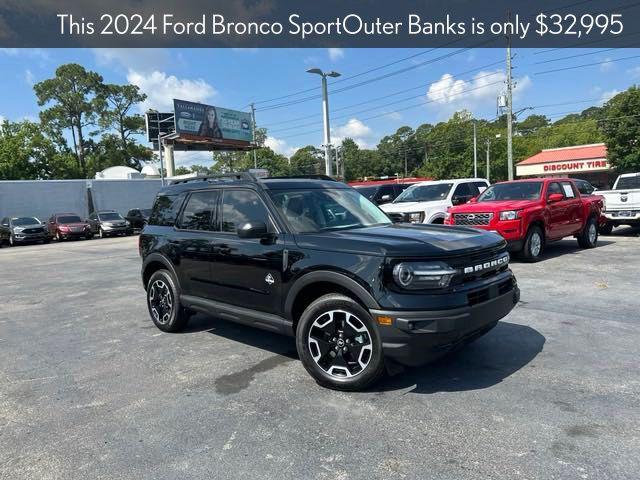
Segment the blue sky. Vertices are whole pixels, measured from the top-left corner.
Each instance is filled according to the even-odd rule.
[[[300,146],[322,144],[321,102],[317,98],[277,108],[270,107],[320,94],[320,77],[305,72],[312,67],[339,71],[343,76],[329,90],[347,89],[330,94],[333,144],[348,136],[364,147],[375,146],[380,138],[403,125],[415,127],[423,123],[445,120],[455,111],[465,108],[481,119],[496,116],[496,96],[503,90],[505,49],[442,50],[406,49],[171,49],[0,49],[0,116],[12,120],[37,118],[39,109],[32,88],[33,83],[51,77],[59,64],[75,62],[100,73],[108,83],[136,83],[149,97],[142,109],[151,108],[170,111],[173,98],[203,102],[229,108],[246,109],[251,101],[256,101],[258,126],[268,127],[270,147],[289,156]],[[514,77],[517,83],[513,110],[537,107],[524,113],[521,118],[531,113],[546,114],[554,120],[569,112],[583,110],[640,81],[640,58],[615,60],[640,54],[640,49],[557,49],[551,50],[523,49],[514,51]],[[178,164],[204,163],[212,158],[207,154],[183,153],[177,157]],[[544,74],[537,72],[597,62],[589,67]],[[312,91],[281,100],[263,101],[308,89]],[[566,102],[583,102],[552,106],[544,106]]]

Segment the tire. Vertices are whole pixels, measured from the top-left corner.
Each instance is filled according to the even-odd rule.
[[[13,235],[14,234],[10,234],[9,238],[8,243],[10,247],[14,247],[16,246],[15,241]]]
[[[100,239],[106,238],[106,235],[103,229],[100,226],[99,231],[99,238],[102,238]]]
[[[586,249],[591,248],[595,248],[597,243],[598,237],[598,228],[596,219],[594,217],[590,217],[587,221],[585,227],[581,233],[577,236],[577,240],[580,247]]]
[[[539,261],[544,250],[545,243],[544,240],[544,235],[541,228],[535,224],[528,230],[521,255],[524,260],[531,263]]]
[[[382,344],[379,333],[369,313],[361,306],[349,297],[339,294],[327,294],[310,303],[301,316],[296,333],[296,342],[297,350],[304,367],[319,385],[336,390],[349,391],[361,390],[379,380],[385,371]]]
[[[58,242],[62,242],[63,240],[62,236],[60,235],[59,231],[56,231],[55,236],[55,240]]]
[[[614,226],[612,222],[606,222],[605,224],[599,227],[599,233],[603,235],[609,235],[612,233]]]
[[[48,238],[47,238],[43,240],[43,244],[48,244],[50,243],[50,239]]]
[[[181,306],[179,299],[179,292],[176,286],[176,282],[171,273],[167,270],[157,270],[151,277],[147,285],[147,304],[150,316],[156,327],[165,332],[177,332],[182,330],[188,322],[190,314],[188,310]]]

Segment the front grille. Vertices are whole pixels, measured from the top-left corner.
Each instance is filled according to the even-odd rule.
[[[43,233],[45,229],[41,228],[28,228],[30,229],[25,229],[24,228],[23,233],[30,234],[39,233]]]
[[[488,225],[493,216],[493,213],[479,213],[475,214],[454,214],[454,223],[457,225],[467,225],[471,226],[482,225]]]
[[[468,294],[467,299],[469,306],[473,306],[505,294],[513,290],[513,283],[512,279],[508,279],[495,286],[488,287]]]

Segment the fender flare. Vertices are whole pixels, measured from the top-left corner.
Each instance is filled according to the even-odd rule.
[[[149,264],[156,262],[163,264],[172,274],[176,283],[178,290],[181,291],[181,287],[179,283],[179,278],[171,261],[166,257],[158,253],[151,253],[144,259],[141,270],[141,274],[143,285],[146,291],[146,285],[144,281],[144,276],[146,271]]]
[[[303,275],[297,280],[289,290],[285,301],[284,310],[287,317],[291,319],[293,305],[298,294],[302,289],[311,284],[319,282],[325,282],[334,283],[346,289],[362,302],[368,309],[378,309],[379,305],[372,295],[361,285],[351,278],[343,274],[331,271],[315,271]]]
[[[426,223],[431,224],[436,220],[441,218],[442,219],[444,220],[446,215],[444,212],[436,212],[430,217]]]

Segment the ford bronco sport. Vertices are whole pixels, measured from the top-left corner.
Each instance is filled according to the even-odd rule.
[[[485,334],[513,309],[519,298],[519,289],[509,266],[505,240],[498,235],[472,228],[431,225],[393,224],[382,211],[354,189],[328,177],[297,177],[256,179],[245,173],[181,180],[159,191],[151,216],[140,237],[142,276],[150,315],[157,328],[169,332],[181,330],[195,311],[295,337],[301,363],[320,385],[343,390],[357,390],[373,383],[384,373],[386,364],[420,365]]]

